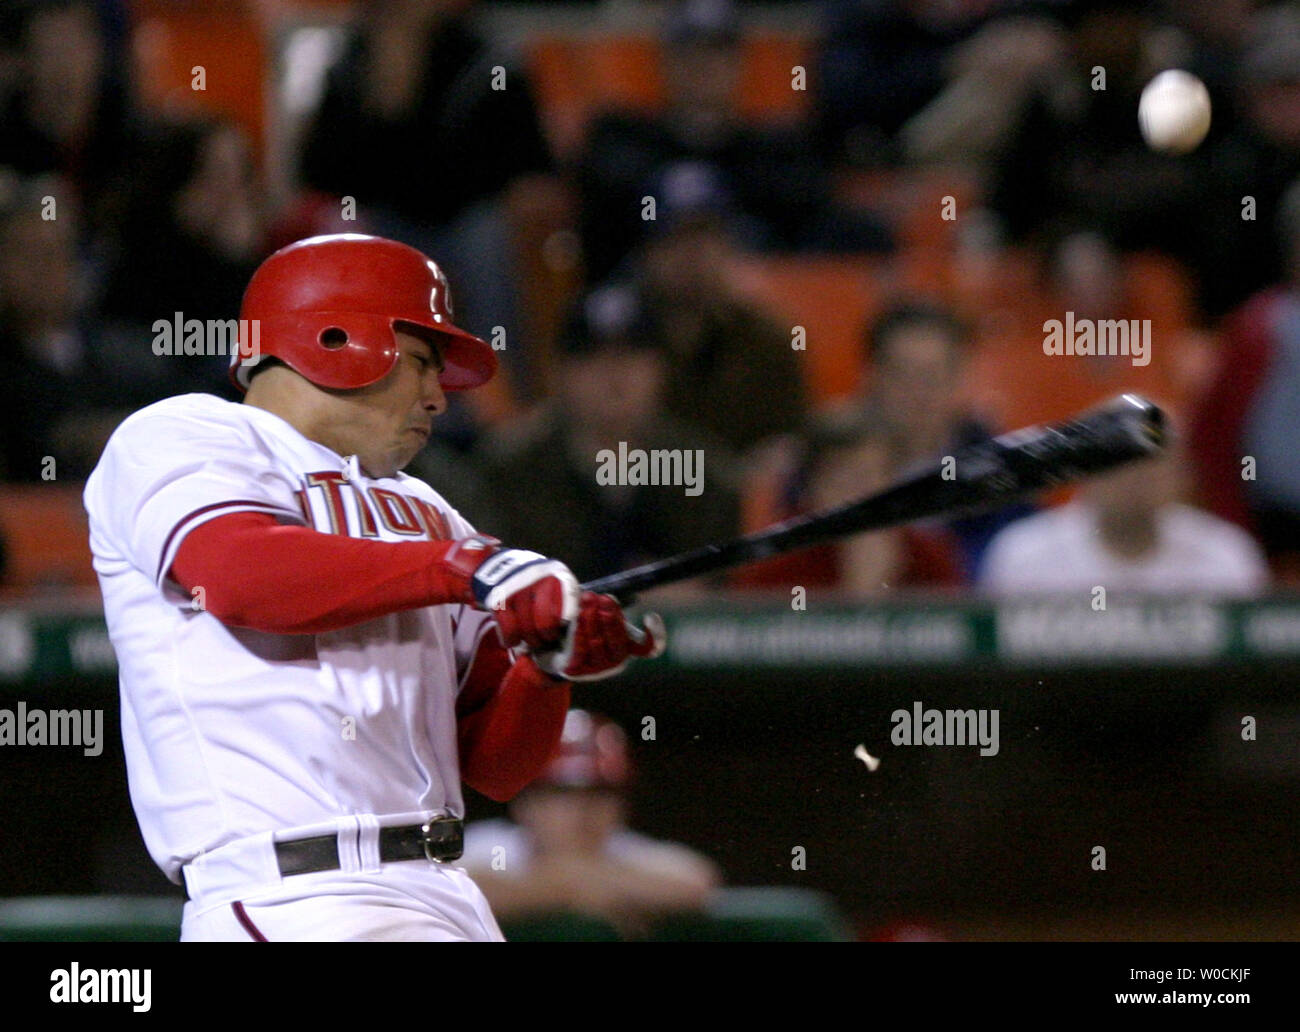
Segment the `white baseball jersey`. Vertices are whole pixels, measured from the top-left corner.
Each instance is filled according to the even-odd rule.
[[[1212,515],[1181,504],[1166,505],[1157,515],[1158,539],[1152,552],[1137,559],[1125,559],[1106,548],[1099,537],[1097,512],[1087,502],[1077,501],[1015,521],[992,540],[983,564],[981,585],[994,595],[1045,592],[1087,592],[1099,584],[1112,591],[1172,594],[1252,595],[1267,589],[1268,569],[1259,547],[1245,531]]]
[[[405,473],[377,480],[270,412],[200,393],[165,399],[134,414],[115,431],[85,490],[95,568],[101,585],[110,636],[119,661],[123,737],[131,797],[149,853],[172,881],[180,882],[179,868],[196,855],[251,834],[315,824],[346,815],[438,811],[463,815],[454,706],[462,679],[491,615],[465,606],[441,605],[395,613],[336,632],[286,636],[224,626],[167,575],[184,535],[206,521],[233,512],[259,512],[325,532],[395,542],[465,537],[474,531],[433,489]]]

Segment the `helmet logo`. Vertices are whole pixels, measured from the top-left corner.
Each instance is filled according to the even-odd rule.
[[[449,285],[444,273],[436,264],[430,261],[429,267],[433,274],[435,282],[430,295],[430,308],[435,322],[441,322],[445,318],[450,319],[454,318]]]

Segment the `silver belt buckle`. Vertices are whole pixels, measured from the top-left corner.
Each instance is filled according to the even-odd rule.
[[[446,815],[431,818],[421,826],[424,853],[428,861],[441,864],[458,860],[463,854],[463,825],[460,819]],[[440,846],[442,855],[434,855],[434,849]]]

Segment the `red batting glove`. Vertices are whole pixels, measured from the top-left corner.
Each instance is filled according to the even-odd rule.
[[[534,654],[533,659],[542,670],[553,676],[573,681],[593,681],[613,676],[621,672],[632,657],[652,658],[661,654],[666,644],[666,632],[662,619],[656,614],[646,614],[641,628],[629,624],[618,602],[610,596],[583,590],[577,619],[572,622],[561,647]]]

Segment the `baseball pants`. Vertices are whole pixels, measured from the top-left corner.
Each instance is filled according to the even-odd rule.
[[[381,820],[368,814],[278,834],[265,833],[241,839],[199,856],[182,869],[190,898],[183,910],[181,941],[505,941],[482,892],[462,868],[420,860],[380,863],[378,837]],[[274,841],[325,834],[336,830],[342,867],[338,870],[281,876],[275,858]],[[418,823],[421,815],[400,815],[381,819],[384,825]]]

